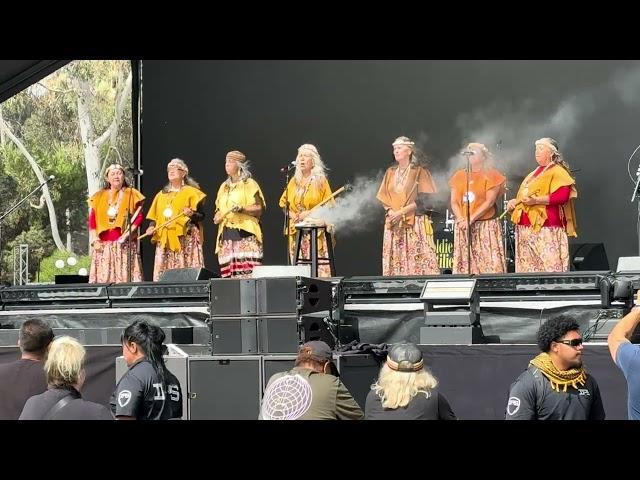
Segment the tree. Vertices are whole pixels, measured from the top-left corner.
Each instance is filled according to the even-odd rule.
[[[7,209],[52,174],[57,180],[44,188],[40,199],[32,199],[3,221],[3,256],[21,233],[31,232],[26,240],[35,244],[36,232],[50,230],[49,241],[43,244],[43,258],[51,255],[54,249],[62,251],[68,249],[63,240],[62,228],[67,228],[72,238],[71,251],[87,252],[87,195],[98,191],[106,164],[116,161],[126,166],[133,165],[132,133],[130,100],[132,83],[131,66],[129,61],[77,61],[69,64],[0,105],[0,194]],[[6,281],[13,275],[3,267],[2,279]],[[0,265],[9,267],[10,261],[8,257]],[[30,265],[30,271],[35,272],[37,265]]]

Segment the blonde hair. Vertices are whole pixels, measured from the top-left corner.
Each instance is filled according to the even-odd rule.
[[[432,389],[438,385],[438,381],[429,371],[424,368],[416,372],[408,372],[394,371],[385,363],[382,367],[377,381],[371,387],[381,399],[383,408],[395,409],[399,407],[405,407],[418,393],[422,393],[429,399]]]
[[[47,378],[47,384],[56,387],[70,387],[78,383],[79,378],[83,368],[86,352],[84,347],[74,338],[68,336],[56,337],[51,343],[44,367]]]
[[[483,157],[483,169],[487,169],[488,167],[493,166],[493,155],[489,149],[487,148],[485,144],[480,143],[476,142],[472,142],[467,144],[467,150],[478,150],[482,153]]]
[[[302,150],[310,152],[313,159],[314,165],[311,170],[311,175],[319,177],[326,177],[326,171],[327,169],[322,160],[317,149],[314,145],[310,144],[303,144],[298,148],[298,152],[295,159],[296,163],[295,177],[299,180],[303,179],[302,178],[302,174],[299,167],[298,162]]]

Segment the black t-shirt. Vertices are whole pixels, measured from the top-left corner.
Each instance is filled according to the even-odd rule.
[[[507,405],[506,420],[605,420],[605,413],[597,383],[593,377],[588,374],[585,385],[578,388],[568,387],[566,392],[562,391],[558,392],[551,387],[550,382],[537,367],[530,365],[511,386]]]
[[[165,369],[165,376],[166,386],[164,386],[149,360],[145,358],[138,361],[132,365],[118,383],[110,401],[112,413],[116,416],[127,416],[142,420],[164,420],[182,417],[182,393],[179,381],[172,373]]]
[[[0,420],[17,420],[19,417],[28,399],[33,396],[47,391],[47,385],[43,362],[39,361],[21,359],[10,363],[0,364]]]
[[[77,391],[73,391],[62,389],[50,389],[43,393],[32,397],[27,401],[21,414],[18,420],[113,420],[114,418],[106,407],[102,405],[82,399]],[[72,395],[75,397],[75,398],[48,418],[50,412],[61,399]]]
[[[456,417],[451,408],[446,398],[436,390],[431,390],[429,398],[423,393],[417,393],[405,407],[399,407],[395,409],[383,408],[380,396],[372,389],[366,398],[365,409],[365,420],[456,420]]]

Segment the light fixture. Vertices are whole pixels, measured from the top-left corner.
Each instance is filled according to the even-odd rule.
[[[479,296],[476,279],[464,278],[455,279],[426,279],[420,298],[424,304],[425,326],[420,328],[420,344],[462,344],[483,343],[483,336],[480,324],[480,315]]]

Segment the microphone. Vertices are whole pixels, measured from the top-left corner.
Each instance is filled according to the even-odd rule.
[[[131,172],[134,175],[140,175],[140,176],[144,174],[144,170],[142,169],[137,169],[133,167],[127,167],[127,171]]]
[[[473,150],[463,150],[461,153],[462,156],[470,156],[475,155],[476,152]]]
[[[294,168],[295,168],[296,164],[296,160],[292,161],[288,164],[280,169],[280,172],[286,172]]]
[[[636,175],[637,176],[636,180],[632,197],[631,198],[631,203],[633,203],[636,198],[638,194],[638,189],[640,185],[640,167],[639,165]]]

